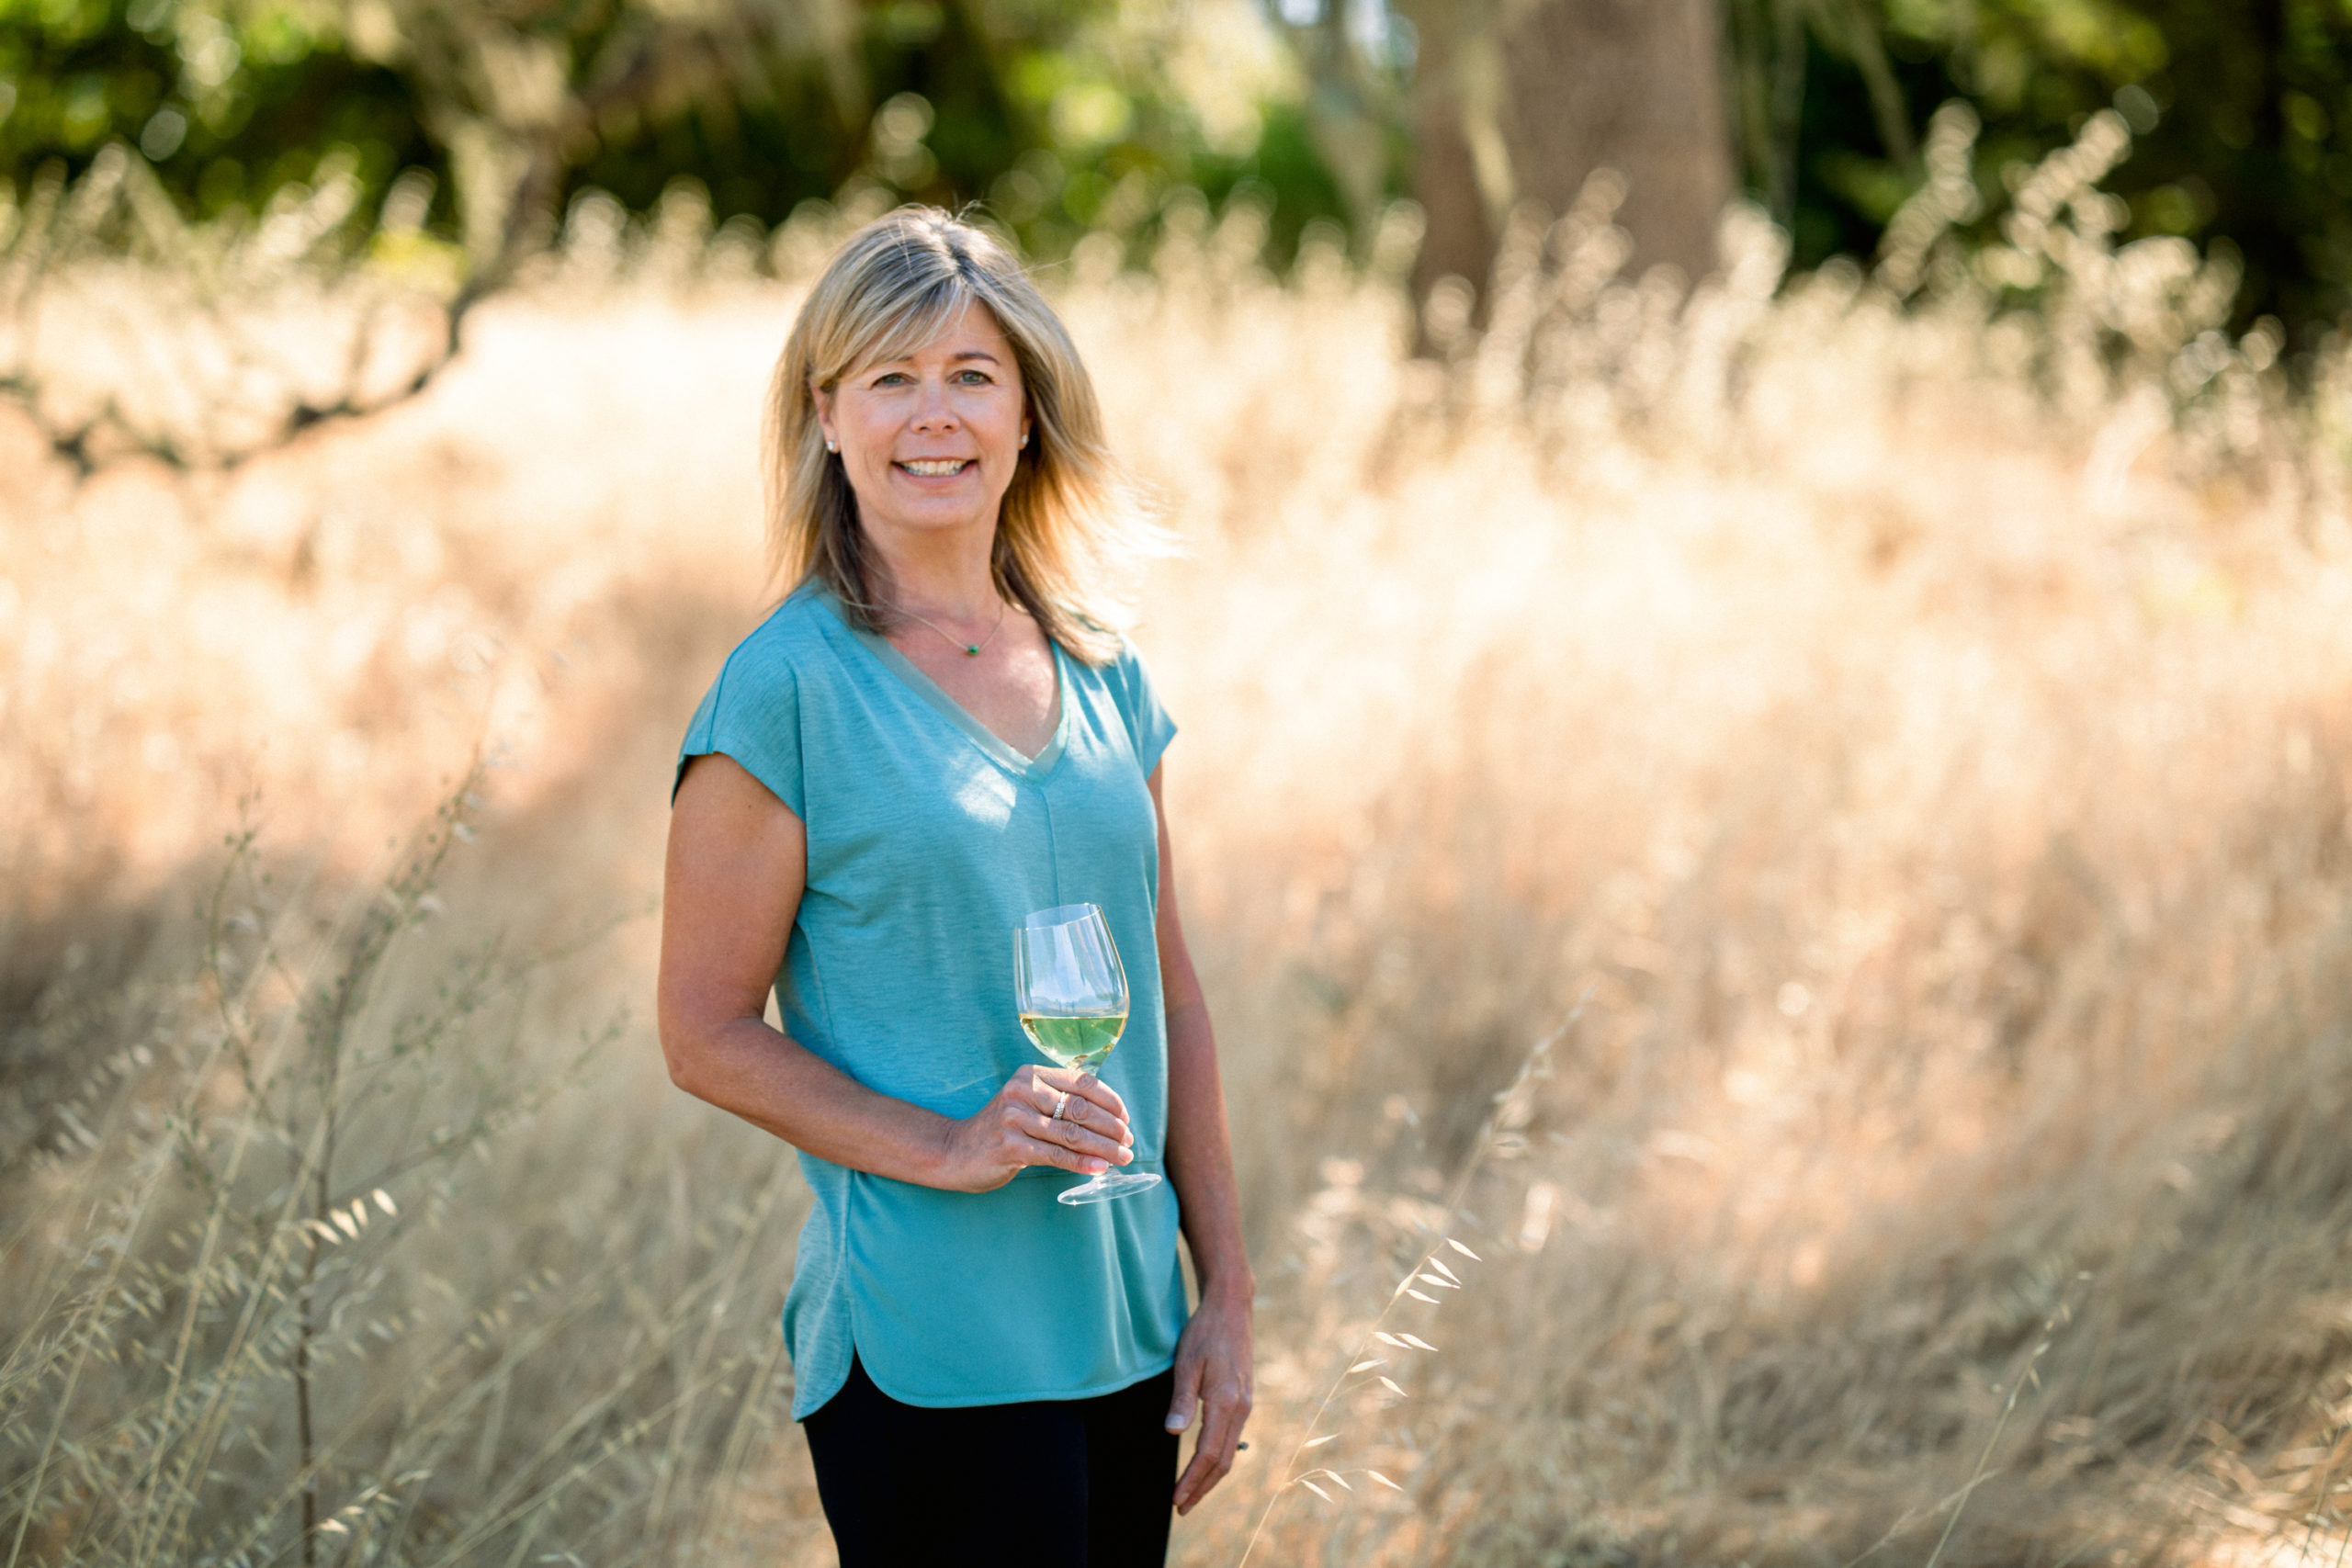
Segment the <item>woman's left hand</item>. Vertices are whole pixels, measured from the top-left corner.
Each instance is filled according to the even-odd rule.
[[[1232,1469],[1237,1445],[1252,1406],[1252,1341],[1250,1301],[1245,1296],[1207,1292],[1180,1337],[1174,1366],[1174,1394],[1166,1425],[1170,1432],[1198,1431],[1193,1460],[1182,1473],[1173,1494],[1177,1513],[1186,1514]]]

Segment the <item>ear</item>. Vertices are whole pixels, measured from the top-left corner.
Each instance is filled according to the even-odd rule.
[[[820,386],[811,378],[808,386],[820,426],[825,440],[829,443],[837,445],[838,439],[833,424],[834,395],[832,391]]]

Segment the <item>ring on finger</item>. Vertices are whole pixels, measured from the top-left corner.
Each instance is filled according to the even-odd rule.
[[[1072,1096],[1069,1091],[1057,1090],[1057,1100],[1049,1119],[1056,1121],[1069,1120],[1064,1113]]]

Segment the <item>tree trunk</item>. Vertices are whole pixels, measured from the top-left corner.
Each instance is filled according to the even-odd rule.
[[[1715,0],[1419,0],[1405,7],[1418,35],[1416,195],[1428,215],[1428,235],[1415,281],[1423,289],[1447,273],[1484,284],[1505,217],[1516,203],[1532,200],[1555,214],[1566,209],[1594,169],[1611,166],[1627,178],[1630,192],[1617,220],[1634,237],[1635,267],[1668,262],[1694,278],[1713,267],[1714,223],[1735,184],[1725,109]]]

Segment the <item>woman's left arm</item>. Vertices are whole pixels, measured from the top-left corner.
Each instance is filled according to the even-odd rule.
[[[1156,767],[1148,779],[1157,818],[1159,871],[1157,937],[1166,1010],[1168,1072],[1167,1170],[1175,1188],[1201,1297],[1179,1343],[1169,1430],[1198,1429],[1193,1457],[1178,1480],[1173,1501],[1179,1514],[1186,1513],[1227,1473],[1252,1404],[1251,1314],[1255,1283],[1244,1249],[1237,1187],[1213,1030],[1183,937],[1176,899],[1170,836],[1161,793],[1162,769]]]

